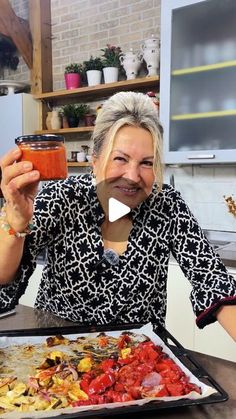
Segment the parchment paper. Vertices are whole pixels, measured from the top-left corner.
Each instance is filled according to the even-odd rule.
[[[89,406],[82,406],[74,408],[67,408],[54,410],[31,412],[29,413],[11,412],[1,415],[0,418],[16,419],[45,418],[54,417],[64,415],[68,414],[90,410],[96,412],[97,410],[106,408],[111,410],[111,415],[113,409],[124,406],[128,406],[137,405],[141,406],[154,400],[157,401],[172,401],[186,398],[191,399],[201,399],[209,396],[212,394],[217,392],[214,388],[203,383],[199,379],[193,375],[189,369],[185,367],[169,348],[167,347],[162,339],[154,333],[152,324],[149,323],[140,328],[129,330],[130,331],[139,334],[143,334],[150,338],[155,344],[161,346],[166,354],[167,353],[180,367],[185,374],[190,377],[190,381],[200,387],[202,391],[201,395],[196,392],[192,392],[185,396],[153,398],[148,398],[132,401],[121,403],[113,403]],[[27,344],[35,344],[44,342],[48,336],[28,336],[26,337],[0,337],[0,348],[11,347],[12,345]],[[83,334],[65,334],[63,335],[70,339],[75,339],[79,336],[88,336],[88,333]],[[106,334],[117,338],[123,331],[120,331],[116,331],[106,332]],[[100,332],[96,333],[89,333],[89,336],[97,336]]]

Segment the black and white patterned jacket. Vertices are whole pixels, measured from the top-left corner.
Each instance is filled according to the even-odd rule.
[[[133,227],[130,233],[127,249],[120,257],[118,265],[112,266],[105,261],[98,264],[102,259],[104,249],[101,233],[101,224],[105,218],[89,174],[71,177],[64,181],[50,182],[40,191],[35,203],[34,223],[35,227],[32,233],[27,237],[23,259],[16,280],[8,286],[1,286],[0,295],[0,307],[17,304],[19,298],[24,292],[36,264],[36,257],[43,248],[47,247],[47,263],[44,269],[36,301],[36,308],[51,312],[63,318],[86,324],[101,324],[158,321],[164,325],[166,312],[166,294],[168,265],[170,254],[174,256],[192,285],[191,300],[199,328],[215,320],[214,313],[221,304],[236,304],[236,283],[233,277],[228,274],[220,259],[209,244],[192,214],[178,192],[166,184],[160,193],[154,187],[150,196],[139,207],[132,211]]]

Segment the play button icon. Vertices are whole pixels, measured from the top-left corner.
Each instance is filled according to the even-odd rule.
[[[114,198],[109,198],[108,207],[109,221],[112,222],[116,221],[117,220],[130,212],[130,208],[126,205]]]

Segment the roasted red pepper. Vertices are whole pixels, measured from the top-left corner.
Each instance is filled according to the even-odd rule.
[[[127,344],[131,342],[131,338],[128,335],[124,334],[125,335],[121,335],[119,338],[117,345],[119,349],[122,349],[127,347]]]
[[[106,392],[106,396],[110,401],[111,402],[124,402],[134,400],[130,394],[126,392],[117,392],[113,390],[109,390]]]
[[[106,359],[100,363],[99,368],[103,370],[105,372],[110,370],[114,368],[116,364],[116,362],[112,359]]]
[[[110,371],[95,377],[97,378],[93,379],[89,385],[88,390],[88,394],[91,395],[95,394],[99,394],[103,393],[106,389],[112,386],[115,382],[115,373],[111,371]]]
[[[108,342],[108,337],[106,336],[100,336],[99,339],[99,346],[102,347],[102,348],[107,346]]]
[[[82,381],[81,379],[80,385],[81,389],[88,394],[89,386],[89,385],[93,379],[92,375],[89,371],[88,373],[84,373],[83,376]]]

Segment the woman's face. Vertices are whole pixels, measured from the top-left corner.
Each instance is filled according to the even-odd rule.
[[[102,168],[102,163],[104,160],[104,151],[94,160],[94,173],[96,177],[97,189],[98,196],[102,205],[106,207],[105,201],[112,197],[118,200],[133,209],[148,197],[151,192],[155,178],[153,170],[154,151],[153,150],[153,141],[150,132],[143,128],[131,126],[125,126],[119,129],[115,137],[112,151],[109,157],[107,165],[104,174]]]

